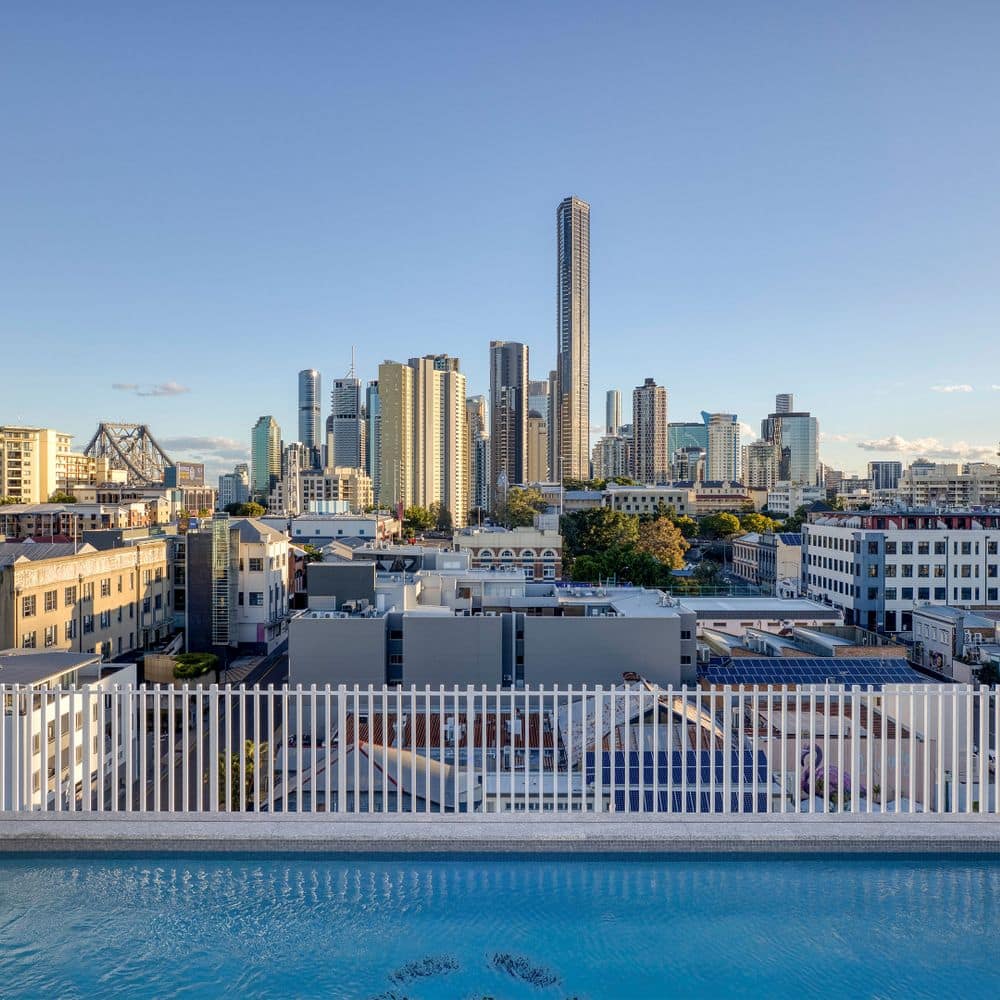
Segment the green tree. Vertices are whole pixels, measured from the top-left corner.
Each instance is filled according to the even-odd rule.
[[[309,543],[304,543],[302,547],[305,553],[305,557],[306,563],[310,563],[322,561],[323,555],[321,550],[317,547]]]
[[[684,556],[689,546],[675,522],[667,517],[661,517],[640,526],[638,543],[636,547],[639,552],[647,553],[662,565],[670,569],[679,569],[684,567]]]
[[[77,503],[77,498],[72,494],[63,490],[56,490],[48,499],[48,503],[54,503],[73,504]]]
[[[404,510],[404,529],[411,535],[421,533],[431,529],[435,523],[435,519],[428,508],[418,505],[412,505]]]
[[[709,539],[728,539],[739,533],[741,527],[740,520],[736,515],[728,512],[721,512],[715,514],[707,515],[700,519],[700,534]]]
[[[600,556],[582,555],[573,560],[571,575],[571,579],[578,582],[596,583],[606,575],[604,563]]]
[[[266,796],[268,789],[268,770],[267,763],[269,748],[267,743],[256,744],[247,739],[244,750],[243,785],[245,789],[245,807],[248,811],[254,808],[254,774],[256,767],[260,766],[259,790],[262,802]],[[240,810],[240,754],[236,751],[220,753],[218,766],[219,770],[219,801],[222,809]]]
[[[585,554],[598,554],[615,547],[631,547],[637,545],[639,538],[639,525],[637,516],[604,507],[565,514],[560,522],[564,541],[564,550],[572,557]]]
[[[451,531],[453,528],[453,518],[450,510],[439,502],[435,502],[430,505],[429,512],[433,520],[435,529],[442,532]]]
[[[698,584],[705,586],[720,586],[723,582],[723,576],[721,568],[719,564],[713,560],[707,559],[703,559],[696,567],[693,575]]]
[[[755,532],[762,534],[772,532],[776,529],[777,525],[776,521],[769,517],[760,513],[752,512],[748,512],[740,515],[739,520],[741,530],[746,533]]]
[[[263,516],[266,512],[266,508],[262,504],[251,501],[246,503],[233,503],[226,506],[224,510],[232,516],[237,517],[248,517],[255,518]]]
[[[494,514],[497,520],[509,528],[522,527],[528,527],[532,525],[536,514],[543,512],[547,509],[548,504],[538,489],[530,488],[510,487],[507,492],[505,505],[502,497],[498,498],[498,507]]]
[[[0,499],[0,506],[4,506],[16,504],[20,502],[19,500],[13,497],[9,496],[2,496]]]
[[[1000,671],[995,664],[991,662],[986,662],[978,669],[978,680],[981,685],[989,687],[997,687],[1000,683]]]
[[[217,671],[219,663],[218,655],[209,653],[189,652],[177,654],[174,658],[173,676],[177,679],[192,679],[200,677],[208,673]]]
[[[784,522],[782,526],[782,531],[795,533],[800,531],[807,518],[808,513],[808,509],[805,505],[801,505],[796,510],[794,514],[789,516]]]

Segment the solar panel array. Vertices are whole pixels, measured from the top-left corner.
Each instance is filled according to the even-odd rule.
[[[768,812],[769,772],[766,754],[758,750],[755,776],[754,756],[751,751],[730,750],[728,774],[723,750],[689,750],[658,751],[655,755],[650,751],[602,751],[601,756],[601,779],[603,788],[613,796],[616,811],[699,813],[723,812],[725,783],[727,776],[730,784],[729,810],[733,812]],[[586,779],[589,786],[596,783],[596,755],[589,751],[586,755]],[[757,784],[756,803],[752,787],[756,776]],[[658,787],[654,795],[654,775]]]
[[[903,684],[928,683],[928,679],[913,669],[902,659],[818,657],[739,657],[730,659],[720,664],[709,664],[701,674],[703,679],[714,685],[739,684],[791,684],[802,685],[831,683],[841,685],[881,688],[885,684]]]

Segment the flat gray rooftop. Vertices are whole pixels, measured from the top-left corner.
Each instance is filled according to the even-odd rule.
[[[28,649],[10,649],[0,651],[0,684],[34,684],[73,670],[79,670],[101,662],[101,657],[92,653],[81,653],[69,651],[40,651]]]
[[[692,597],[678,596],[679,603],[697,614],[715,614],[720,617],[727,615],[747,617],[762,617],[782,619],[794,617],[807,617],[831,619],[841,619],[840,609],[805,599],[784,599],[772,597]]]

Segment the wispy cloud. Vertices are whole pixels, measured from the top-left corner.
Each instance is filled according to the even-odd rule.
[[[833,442],[842,443],[850,440],[850,436],[846,434],[820,431],[819,438],[821,442]]]
[[[973,385],[965,384],[943,384],[930,387],[932,391],[942,393],[970,393],[974,391]]]
[[[991,385],[991,389],[996,391],[1000,391],[1000,385],[996,384]]]
[[[118,391],[131,392],[140,397],[170,397],[188,393],[191,389],[172,380],[157,384],[144,384],[117,382],[112,384],[111,389]]]
[[[950,443],[931,437],[925,438],[907,439],[899,435],[892,435],[882,438],[859,441],[857,447],[865,451],[895,453],[945,460],[992,460],[996,454],[996,446],[970,444],[962,440]]]
[[[740,422],[739,426],[740,430],[740,438],[741,444],[748,444],[755,440],[758,435],[751,426],[751,425],[745,422]]]
[[[179,436],[160,439],[160,443],[168,453],[182,453],[186,456],[198,460],[243,460],[249,456],[249,449],[247,445],[237,440],[224,437]]]

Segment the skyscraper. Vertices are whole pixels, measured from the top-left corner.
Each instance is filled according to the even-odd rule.
[[[776,397],[775,411],[761,422],[761,439],[774,445],[777,450],[777,481],[809,485],[814,485],[820,482],[818,443],[819,433],[817,419],[807,412],[793,410],[793,394],[781,394]]]
[[[872,483],[872,490],[897,490],[902,473],[902,463],[897,461],[873,461],[868,463],[868,477]]]
[[[379,384],[377,380],[371,380],[366,387],[365,408],[366,432],[365,436],[366,452],[365,467],[372,481],[373,495],[377,498],[379,494],[380,461],[381,441],[381,414],[379,394]]]
[[[527,441],[528,349],[524,344],[515,342],[491,341],[490,346],[490,429],[491,475],[494,485],[499,475],[504,474],[510,484],[523,483],[527,480]]]
[[[633,429],[635,478],[639,483],[652,484],[664,482],[669,478],[668,429],[668,404],[666,387],[656,385],[654,378],[646,378],[643,385],[635,388],[633,392]]]
[[[327,454],[327,467],[358,468],[363,467],[363,450],[364,436],[362,424],[362,401],[361,382],[353,374],[334,380],[331,396],[333,443],[333,455]]]
[[[606,397],[606,407],[605,430],[604,432],[606,436],[614,436],[620,434],[621,420],[621,394],[619,390],[615,389],[607,390]]]
[[[272,488],[280,476],[282,455],[280,427],[272,415],[260,416],[252,430],[251,439],[251,488],[254,499],[266,505]]]
[[[469,510],[476,508],[489,511],[491,502],[490,455],[486,398],[480,394],[466,398],[467,450],[469,502]]]
[[[558,461],[552,471],[553,479],[572,478],[587,479],[589,470],[590,371],[589,288],[590,248],[590,205],[575,197],[568,197],[561,202],[557,211],[557,383],[554,426],[550,426],[550,434],[555,433],[556,442],[554,451]]]
[[[547,464],[548,470],[548,479],[551,483],[558,478],[559,470],[558,437],[557,427],[558,411],[557,403],[558,385],[558,376],[556,370],[550,370],[548,378],[548,385],[546,418],[548,458]]]
[[[466,522],[469,501],[466,417],[466,378],[459,370],[458,359],[443,355],[428,355],[421,358],[411,358],[408,364],[387,361],[379,366],[379,396],[381,419],[380,502],[390,507],[439,504],[450,512],[456,526]]]
[[[738,481],[740,476],[740,428],[736,414],[719,413],[709,415],[708,424],[708,450],[706,460],[706,478],[710,481]]]
[[[314,369],[307,369],[298,372],[299,440],[309,451],[310,463],[317,467],[321,461],[321,412],[322,398],[320,373]]]

